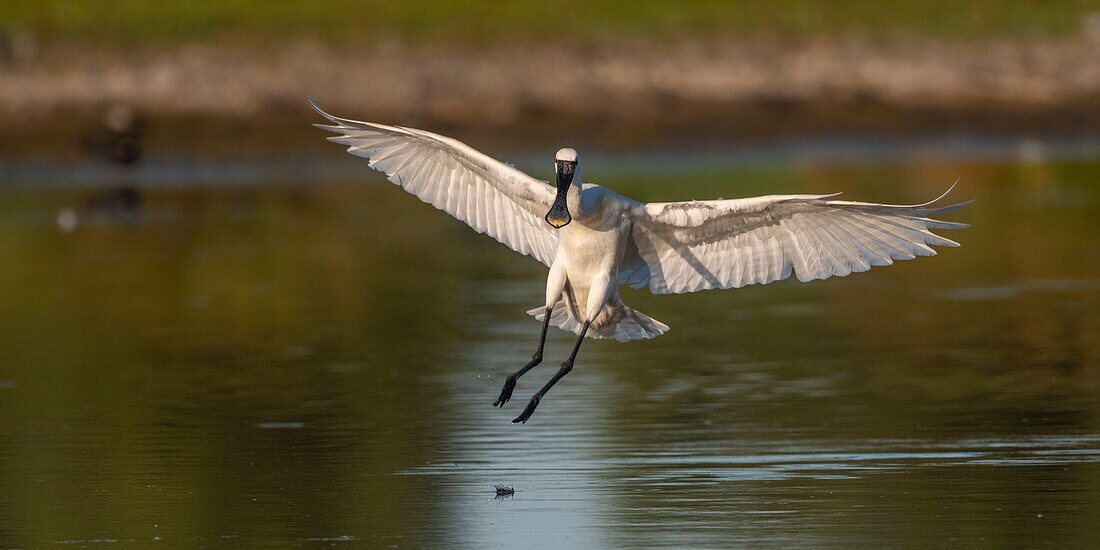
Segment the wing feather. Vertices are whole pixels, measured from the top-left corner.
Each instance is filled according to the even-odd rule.
[[[348,153],[367,159],[369,167],[384,173],[389,180],[420,199],[466,223],[479,233],[484,233],[522,254],[531,255],[548,266],[552,263],[557,247],[557,233],[543,221],[543,214],[551,207],[555,192],[548,184],[483,154],[456,140],[422,130],[357,121],[336,117],[324,112],[311,100],[312,107],[334,124],[315,126],[337,134],[328,140],[347,146]]]
[[[646,286],[654,293],[680,293],[708,289],[741,287],[750,284],[765,284],[795,275],[802,282],[870,270],[874,266],[890,265],[895,261],[936,254],[934,246],[959,246],[956,242],[935,234],[930,230],[965,228],[967,224],[934,219],[930,217],[959,208],[973,201],[934,208],[953,187],[932,201],[914,205],[897,205],[831,200],[835,195],[775,195],[734,200],[694,201],[674,203],[639,203],[630,211],[633,219],[632,241],[623,262],[621,282],[638,288]]]

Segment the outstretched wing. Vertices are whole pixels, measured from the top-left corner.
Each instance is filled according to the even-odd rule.
[[[926,204],[904,206],[831,200],[835,195],[776,195],[742,199],[639,204],[633,208],[633,238],[620,273],[620,282],[638,288],[646,286],[655,294],[692,292],[707,289],[735,288],[751,284],[765,284],[795,275],[802,282],[866,271],[872,266],[889,265],[896,261],[937,254],[931,246],[960,246],[955,242],[932,233],[931,229],[965,228],[967,224],[935,220],[929,217],[964,206],[973,201],[937,208],[928,208],[946,194]]]
[[[367,159],[370,167],[384,173],[389,180],[422,200],[466,223],[478,232],[487,234],[518,252],[530,255],[548,266],[553,262],[557,244],[556,233],[542,218],[554,200],[554,190],[548,184],[494,159],[456,140],[421,130],[344,119],[327,114],[310,99],[311,106],[335,125],[314,125],[339,135],[327,139],[348,146],[348,153]]]

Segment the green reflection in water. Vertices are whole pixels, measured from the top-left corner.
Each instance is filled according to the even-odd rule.
[[[592,171],[591,178],[640,199],[663,200],[785,192],[844,192],[853,199],[911,202],[927,199],[961,176],[957,197],[979,202],[952,216],[975,227],[947,234],[964,247],[844,279],[668,297],[626,291],[625,301],[673,327],[671,333],[649,343],[586,343],[575,371],[558,386],[526,427],[508,424],[516,411],[491,408],[503,376],[530,356],[539,327],[522,312],[541,300],[544,269],[379,181],[149,189],[140,212],[90,211],[71,234],[57,229],[56,214],[92,191],[11,187],[0,191],[0,335],[6,356],[0,380],[0,546],[36,546],[59,541],[201,544],[228,540],[254,545],[315,540],[398,547],[458,544],[469,546],[711,546],[741,543],[1060,544],[1095,547],[1100,508],[1100,239],[1100,164],[928,164],[841,168],[801,167],[653,177]],[[517,406],[547,378],[572,337],[556,332],[550,339],[547,365],[530,373],[517,388]],[[515,498],[493,501],[491,483],[515,484]]]

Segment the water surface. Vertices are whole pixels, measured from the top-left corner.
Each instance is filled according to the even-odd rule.
[[[946,234],[964,247],[843,279],[660,298],[626,290],[624,301],[673,327],[667,335],[642,343],[587,342],[573,372],[554,389],[526,426],[509,423],[567,352],[572,337],[552,332],[545,364],[524,377],[504,411],[490,407],[506,375],[532,353],[539,326],[523,312],[541,302],[545,269],[363,172],[284,181],[275,174],[247,184],[197,169],[196,184],[140,185],[140,208],[101,194],[115,176],[99,174],[70,185],[63,170],[0,185],[0,336],[6,356],[0,371],[0,546],[164,544],[183,546],[301,544],[389,547],[712,547],[737,545],[1098,546],[1100,538],[1100,164],[1084,161],[905,161],[796,163],[736,168],[605,169],[593,158],[585,175],[639,199],[666,200],[788,192],[846,192],[846,197],[903,203],[929,199],[959,177],[958,197],[978,203],[949,217],[975,226]],[[495,499],[494,483],[515,486],[514,497]]]

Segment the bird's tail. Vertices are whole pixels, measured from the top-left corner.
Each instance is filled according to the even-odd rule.
[[[590,326],[586,337],[598,339],[612,339],[621,342],[654,338],[668,331],[668,326],[644,314],[624,305],[613,306],[608,305]],[[574,318],[564,300],[559,300],[552,309],[550,323],[564,330],[580,335],[584,321]],[[526,312],[540,321],[544,320],[546,309],[540,306]]]

